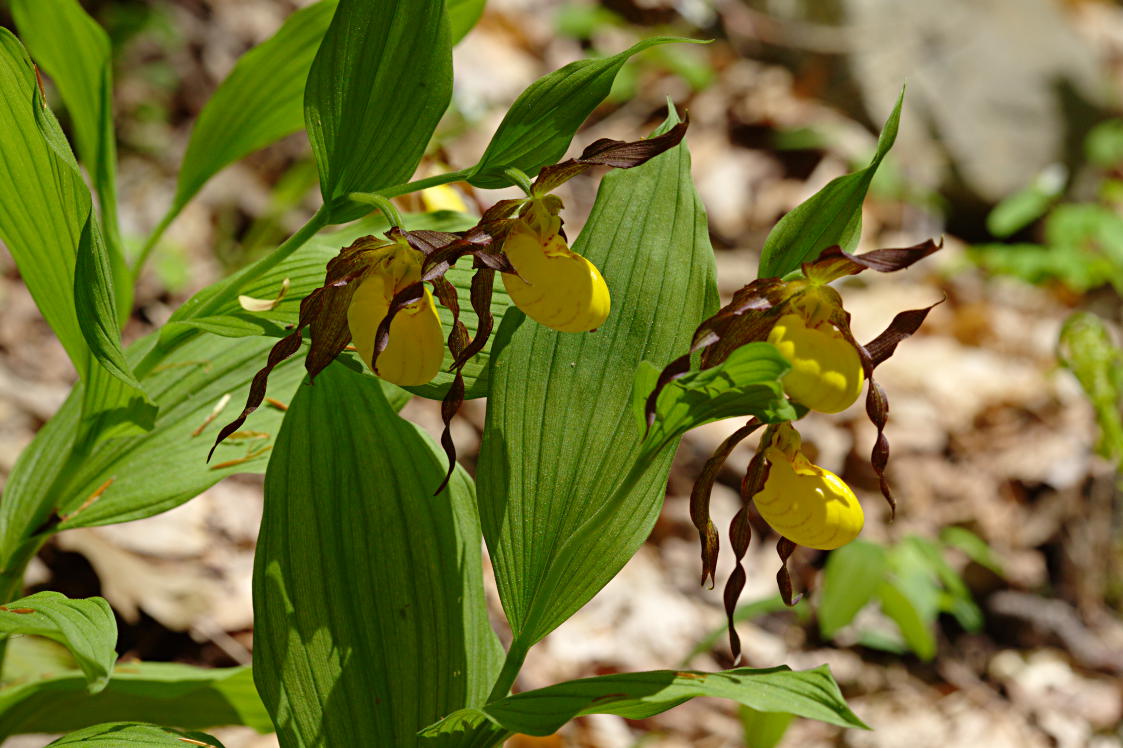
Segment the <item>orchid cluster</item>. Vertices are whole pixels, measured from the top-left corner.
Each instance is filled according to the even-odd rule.
[[[780,382],[800,416],[810,410],[837,414],[855,403],[865,383],[867,415],[878,431],[870,461],[879,479],[881,491],[893,511],[895,504],[885,474],[890,449],[884,431],[888,415],[888,399],[873,377],[875,368],[892,355],[898,344],[918,330],[932,306],[899,313],[881,335],[863,346],[854,339],[840,293],[829,283],[870,268],[883,273],[903,269],[938,250],[940,245],[930,240],[912,247],[877,250],[854,256],[834,245],[787,278],[759,278],[737,292],[731,302],[698,326],[690,350],[667,366],[646,401],[647,424],[654,423],[656,402],[663,387],[692,371],[692,356],[704,370],[719,365],[738,349],[757,340],[773,344],[790,366]],[[754,417],[720,444],[705,465],[692,490],[690,512],[701,541],[702,582],[714,581],[720,541],[709,511],[711,489],[728,456],[738,444],[761,427],[765,428],[739,488],[743,505],[731,522],[729,535],[736,566],[723,592],[734,658],[740,655],[740,644],[733,625],[733,613],[747,577],[741,562],[751,539],[750,504],[780,536],[776,550],[782,563],[776,579],[786,605],[796,604],[787,562],[797,545],[824,550],[835,549],[853,540],[863,527],[864,512],[852,489],[836,475],[810,461],[802,451],[799,434],[789,421],[767,424]]]
[[[449,460],[448,471],[436,494],[443,490],[456,465],[456,452],[449,427],[465,396],[463,369],[486,345],[494,326],[490,306],[497,271],[512,301],[532,320],[562,332],[592,332],[604,322],[610,311],[610,292],[604,279],[593,264],[569,248],[560,215],[564,203],[553,191],[569,179],[595,166],[635,168],[680,143],[689,125],[685,120],[662,134],[632,143],[602,138],[585,149],[580,157],[542,168],[533,184],[521,172],[510,173],[511,182],[522,185],[527,197],[498,201],[470,230],[454,233],[425,230],[408,231],[395,224],[383,237],[364,236],[345,248],[327,264],[325,282],[301,302],[298,323],[270,352],[266,365],[254,376],[244,411],[218,434],[215,446],[240,428],[248,416],[263,402],[270,371],[301,348],[306,327],[312,340],[304,365],[312,379],[351,344],[372,373],[400,386],[423,385],[438,375],[447,345],[455,375],[441,406],[445,428],[440,440]],[[445,277],[448,270],[465,257],[472,260],[471,305],[480,322],[473,337],[461,321],[457,291]],[[438,301],[453,314],[452,330],[444,330],[435,305]]]

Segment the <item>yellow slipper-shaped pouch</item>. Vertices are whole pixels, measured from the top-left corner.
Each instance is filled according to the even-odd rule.
[[[853,491],[835,474],[809,462],[802,454],[798,454],[794,462],[778,449],[771,447],[764,453],[771,465],[765,485],[752,499],[766,522],[781,535],[802,546],[824,550],[835,549],[855,539],[864,525],[864,513]]]
[[[504,286],[516,305],[528,316],[547,327],[564,332],[582,332],[594,330],[603,324],[610,312],[610,295],[607,285],[597,268],[584,257],[570,250],[561,236],[555,233],[544,239],[528,227],[518,225],[510,232],[504,242],[504,251],[519,275],[503,273]]]
[[[425,288],[423,298],[399,311],[391,323],[388,345],[378,358],[376,375],[399,386],[421,385],[430,381],[439,372],[444,355],[444,339],[440,319],[431,293]],[[352,339],[362,359],[370,369],[375,336],[379,325],[388,312],[394,291],[391,280],[380,274],[372,274],[364,280],[356,291],[348,310],[348,323]]]
[[[785,391],[793,400],[813,410],[826,413],[836,413],[844,410],[857,400],[864,382],[864,375],[859,356],[854,347],[832,326],[825,324],[820,327],[808,327],[803,318],[795,314],[781,316],[767,338],[793,367],[781,378]]]

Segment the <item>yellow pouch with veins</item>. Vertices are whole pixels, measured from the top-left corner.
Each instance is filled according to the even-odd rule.
[[[824,550],[835,549],[855,539],[864,525],[864,513],[853,491],[835,474],[811,463],[799,452],[793,460],[773,446],[764,452],[771,465],[765,485],[752,499],[766,522],[781,535],[802,546]]]
[[[585,258],[569,249],[564,239],[556,232],[544,238],[525,225],[516,225],[505,240],[502,248],[519,275],[504,273],[503,279],[506,290],[519,309],[537,322],[553,329],[565,332],[582,332],[594,330],[603,324],[610,312],[610,295],[607,285],[597,268]]]
[[[440,320],[433,298],[428,288],[424,288],[423,298],[399,311],[391,323],[388,345],[378,358],[376,375],[399,386],[421,385],[430,381],[439,371],[444,355],[444,338]],[[387,314],[394,294],[420,279],[420,262],[404,254],[413,250],[390,246],[386,255],[376,260],[376,267],[361,283],[354,295],[348,310],[348,323],[352,340],[365,364],[371,368],[374,343],[378,327]]]
[[[781,317],[774,326],[768,339],[793,367],[781,378],[785,391],[795,401],[813,410],[826,413],[836,413],[844,410],[857,400],[864,382],[864,375],[859,354],[833,326],[825,324],[819,327],[808,327],[802,317],[796,314],[789,314]]]

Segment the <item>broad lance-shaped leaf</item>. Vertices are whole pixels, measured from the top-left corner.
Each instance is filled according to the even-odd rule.
[[[645,465],[638,466],[641,433],[630,418],[631,374],[643,359],[668,360],[687,346],[695,325],[716,307],[715,269],[703,209],[691,183],[689,155],[684,143],[634,169],[612,173],[603,179],[592,214],[573,248],[600,268],[612,293],[613,309],[605,324],[593,334],[562,333],[540,326],[513,309],[507,313],[492,351],[491,390],[478,470],[480,513],[504,608],[516,636],[516,647],[528,647],[566,619],[609,581],[643,542],[661,507],[674,444],[669,444]],[[678,121],[673,117],[664,126],[667,130]]]
[[[6,196],[0,211],[0,237],[11,251],[23,279],[45,319],[50,324],[83,379],[104,390],[106,397],[86,404],[87,436],[96,437],[104,411],[118,411],[118,422],[146,425],[152,414],[147,397],[123,365],[109,257],[91,209],[93,204],[60,126],[42,100],[31,62],[19,42],[6,30],[0,29],[0,132],[15,134],[0,140],[0,189]]]
[[[369,206],[351,202],[346,196],[352,192],[370,192],[408,180],[413,174],[438,123],[450,101],[452,86],[452,65],[448,23],[443,0],[411,0],[407,2],[371,2],[363,0],[341,0],[312,65],[305,94],[305,114],[307,130],[317,164],[325,207],[335,224],[353,220],[369,212]]]
[[[442,494],[431,495],[446,471],[438,447],[419,428],[395,415],[375,378],[353,372],[337,361],[320,373],[313,384],[300,387],[284,420],[265,479],[265,507],[254,570],[255,630],[254,670],[257,684],[284,746],[414,746],[417,731],[453,710],[482,703],[498,668],[499,644],[487,618],[482,581],[479,529],[471,479],[459,468]]]
[[[862,204],[875,173],[896,139],[904,93],[903,88],[896,104],[886,121],[879,138],[875,155],[868,166],[856,172],[834,179],[821,190],[784,216],[769,233],[763,249],[758,273],[760,278],[781,277],[798,268],[802,263],[813,260],[824,250],[833,245],[840,245],[844,250],[853,251],[857,245],[861,230]]]
[[[51,77],[70,116],[80,159],[86,165],[98,199],[100,221],[106,236],[110,265],[120,298],[116,311],[121,319],[126,319],[131,306],[132,289],[124,259],[117,222],[116,167],[116,149],[112,107],[112,51],[108,35],[83,9],[77,0],[12,0],[11,11],[22,40],[40,67]]]
[[[608,96],[617,73],[632,56],[653,46],[673,42],[692,42],[697,40],[672,37],[656,37],[641,41],[625,51],[606,58],[576,61],[537,80],[524,91],[511,106],[478,163],[468,171],[467,181],[478,187],[494,189],[508,186],[512,181],[503,173],[510,168],[516,168],[531,176],[536,175],[541,167],[559,161],[567,149],[576,131],[598,105]]]
[[[726,360],[714,367],[692,372],[674,380],[661,391],[656,402],[654,423],[648,431],[644,414],[644,407],[659,378],[660,369],[645,360],[637,370],[632,401],[632,410],[638,429],[647,430],[645,444],[652,450],[657,450],[689,430],[713,421],[739,416],[753,416],[766,423],[794,420],[800,416],[785,396],[779,380],[790,366],[773,345],[766,343],[751,343],[734,351]]]
[[[117,634],[116,622],[108,603],[100,597],[72,600],[57,592],[40,592],[0,606],[0,640],[9,640],[14,635],[43,637],[64,645],[71,653],[85,680],[87,693],[96,693],[106,687],[110,671],[117,657],[115,649]]]
[[[310,68],[337,5],[336,0],[322,0],[292,14],[273,37],[246,52],[238,61],[204,107],[194,125],[179,176],[175,197],[164,222],[169,223],[212,176],[230,164],[304,127],[304,92]]]
[[[0,236],[15,260],[24,282],[44,317],[53,330],[80,374],[85,373],[87,350],[74,308],[73,291],[75,256],[81,230],[89,209],[89,197],[84,185],[70,177],[68,167],[59,160],[41,134],[35,108],[42,108],[32,64],[19,41],[7,29],[0,29],[0,134],[0,191],[5,197],[0,203]],[[42,117],[53,120],[49,111],[43,110]]]
[[[82,746],[86,748],[121,748],[125,746],[140,748],[181,748],[188,744],[209,748],[223,748],[222,743],[215,738],[205,733],[188,733],[148,724],[129,722],[101,723],[72,733],[51,742],[48,746]]]
[[[260,732],[272,732],[272,723],[256,691],[250,668],[201,668],[176,663],[118,662],[104,689],[95,694],[88,693],[85,679],[70,653],[56,643],[35,636],[10,640],[0,678],[0,742],[13,734],[75,731],[106,721],[141,721],[182,729],[203,729],[227,725],[246,725]]]
[[[263,472],[287,402],[304,373],[296,358],[277,368],[269,388],[270,403],[257,412],[243,431],[220,447],[210,465],[205,459],[224,414],[234,411],[273,341],[267,339],[241,340],[198,333],[171,353],[150,360],[151,372],[143,380],[161,410],[153,429],[147,434],[97,442],[86,455],[74,452],[85,385],[78,384],[62,407],[21,454],[5,486],[0,508],[0,595],[20,581],[27,558],[53,532],[72,527],[108,524],[146,517],[178,506],[232,473]],[[128,352],[132,366],[153,352],[158,332],[132,345]],[[389,387],[396,408],[400,408],[409,397],[401,389]],[[357,358],[350,363],[359,369]]]
[[[785,667],[755,670],[746,668],[713,673],[690,671],[659,671],[607,675],[568,682],[512,695],[479,708],[460,710],[421,732],[428,739],[454,735],[462,748],[482,748],[492,746],[516,733],[537,736],[551,735],[570,719],[587,714],[612,714],[631,719],[646,719],[697,697],[713,697],[729,699],[760,711],[787,713],[845,727],[866,728],[864,724],[848,707],[826,665],[811,670],[792,671]]]

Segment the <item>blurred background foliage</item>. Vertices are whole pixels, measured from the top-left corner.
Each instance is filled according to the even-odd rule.
[[[1123,746],[1123,507],[1118,476],[1123,459],[1123,351],[1119,348],[1123,278],[1123,6],[1101,0],[490,0],[479,25],[456,49],[456,93],[419,176],[473,164],[509,103],[534,77],[579,57],[614,53],[643,37],[669,33],[714,40],[708,45],[662,45],[630,61],[578,139],[629,138],[658,122],[667,96],[690,111],[695,178],[707,207],[724,296],[753,278],[763,237],[782,214],[830,180],[867,161],[902,82],[908,86],[900,139],[875,179],[865,213],[864,247],[901,246],[942,234],[946,246],[934,262],[887,278],[852,279],[841,284],[860,339],[895,311],[947,297],[920,335],[883,369],[892,404],[890,473],[901,507],[890,524],[864,458],[873,437],[859,409],[831,419],[809,416],[801,430],[817,461],[855,486],[868,509],[864,539],[832,553],[802,550],[795,556],[796,581],[808,597],[789,611],[774,596],[775,558],[762,542],[749,554],[750,585],[738,618],[749,666],[831,664],[855,710],[877,730],[860,734],[699,702],[647,721],[584,717],[556,737],[512,744],[545,746]],[[77,596],[104,594],[121,620],[121,655],[213,665],[247,662],[253,647],[249,579],[261,499],[259,479],[234,478],[169,514],[130,525],[70,531],[51,542],[31,569],[28,584]],[[192,121],[241,53],[269,37],[302,0],[90,0],[84,3],[113,40],[122,230],[133,250],[170,204]],[[685,502],[704,458],[732,427],[718,423],[690,435],[679,452],[662,518],[646,547],[603,593],[531,655],[523,688],[584,675],[669,666],[728,667],[719,596],[697,585],[699,565]],[[190,293],[262,255],[298,227],[317,206],[316,173],[304,135],[297,133],[223,171],[173,224],[148,266],[126,334],[131,340],[161,323]],[[74,375],[4,254],[0,264],[0,475],[61,402]],[[479,401],[468,403],[453,432],[471,468],[483,418]],[[564,191],[571,236],[592,203],[596,179],[581,176]],[[455,193],[426,197],[473,212],[508,194],[457,187]],[[714,517],[729,522],[740,476],[728,467],[714,490]],[[216,734],[229,746],[269,746],[272,739],[237,730]],[[416,401],[404,414],[439,430],[439,413]],[[33,737],[9,741],[27,748],[47,742]],[[0,24],[13,27],[2,2]]]

